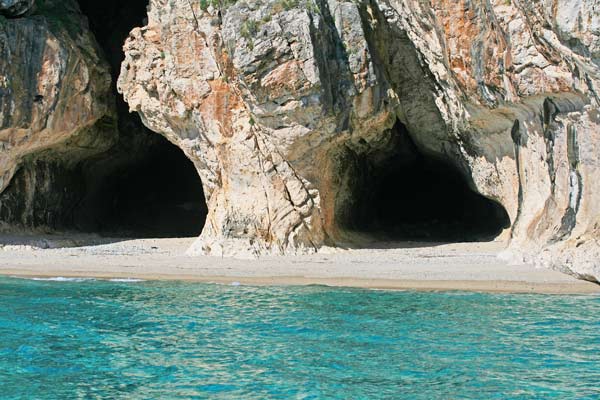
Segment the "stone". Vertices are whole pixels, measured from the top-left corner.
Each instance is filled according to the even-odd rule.
[[[476,192],[502,205],[510,217],[512,249],[533,254],[577,254],[571,241],[581,241],[591,248],[600,218],[597,180],[598,106],[598,11],[592,0],[512,2],[497,0],[489,4],[445,0],[303,1],[283,9],[278,1],[240,2],[218,9],[203,10],[184,1],[150,1],[148,26],[133,31],[127,43],[118,86],[133,112],[139,112],[147,126],[181,147],[197,166],[209,203],[208,223],[191,253],[216,255],[287,254],[318,250],[324,243],[342,244],[350,237],[340,222],[349,181],[341,179],[340,171],[349,168],[339,149],[356,158],[385,157],[385,135],[400,120],[420,150],[458,167]],[[564,261],[558,268],[578,275],[578,262]],[[586,265],[580,275],[599,277],[599,267]]]
[[[33,204],[38,203],[41,210],[54,204],[68,214],[72,200],[70,194],[57,190],[55,184],[64,180],[68,170],[79,161],[90,158],[107,150],[115,143],[115,105],[111,90],[111,79],[108,65],[102,56],[83,16],[73,10],[78,10],[76,3],[60,0],[55,7],[63,7],[63,17],[70,22],[68,27],[55,19],[42,15],[34,15],[6,20],[0,17],[0,149],[0,221],[5,222],[30,224],[36,221],[50,221],[61,217],[34,212]],[[21,183],[17,182],[13,191],[6,191],[17,171],[21,172]]]
[[[17,17],[22,15],[29,11],[34,5],[35,0],[0,0],[0,13],[9,17]]]
[[[252,257],[268,254],[287,255],[318,251],[323,245],[350,246],[365,244],[370,232],[358,230],[359,222],[374,217],[364,210],[378,189],[378,176],[411,163],[415,156],[434,160],[458,172],[472,191],[502,208],[508,224],[499,223],[497,233],[509,238],[511,251],[526,259],[589,280],[599,280],[600,174],[599,45],[599,11],[595,0],[470,1],[464,0],[358,0],[238,1],[203,9],[201,2],[150,0],[146,25],[133,29],[124,45],[125,57],[116,86],[130,108],[148,128],[178,146],[193,163],[202,181],[208,208],[207,224],[189,254]],[[32,153],[37,160],[40,148],[56,148],[64,139],[110,115],[101,67],[94,69],[88,55],[80,59],[87,69],[70,82],[58,77],[74,59],[65,55],[74,37],[47,34],[31,22],[10,20],[10,28],[31,41],[30,48],[48,43],[48,55],[31,62],[43,75],[12,70],[23,49],[9,49],[16,33],[8,33],[1,19],[0,51],[15,58],[0,64],[0,85],[15,87],[14,80],[20,78],[27,95],[7,95],[1,91],[0,134],[0,192],[8,185],[17,167]],[[62,87],[80,88],[73,113],[59,114],[56,107],[42,108],[50,101],[60,104]],[[400,193],[411,196],[410,186]]]

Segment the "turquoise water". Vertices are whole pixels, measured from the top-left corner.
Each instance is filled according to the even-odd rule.
[[[0,278],[0,399],[142,399],[225,398],[246,399],[299,398],[489,399],[520,398],[600,399],[600,297],[587,296],[497,295],[492,294],[391,292],[315,287],[264,288],[180,283],[54,282]]]

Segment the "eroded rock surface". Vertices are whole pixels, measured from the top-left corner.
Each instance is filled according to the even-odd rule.
[[[69,212],[78,200],[64,185],[67,181],[77,181],[78,177],[70,175],[74,165],[84,159],[92,157],[110,148],[115,142],[114,98],[110,90],[111,80],[108,64],[101,58],[96,43],[75,1],[47,0],[34,10],[29,10],[32,2],[3,1],[0,9],[9,11],[13,17],[20,13],[12,12],[21,6],[31,12],[27,17],[6,19],[0,15],[0,194],[0,222],[5,223],[51,226]]]
[[[242,256],[270,253],[287,254],[317,251],[321,246],[363,244],[374,215],[368,208],[381,175],[409,164],[415,157],[428,158],[456,170],[473,190],[501,207],[509,223],[496,226],[511,238],[511,248],[528,258],[588,280],[600,278],[600,184],[599,157],[600,7],[595,0],[472,1],[462,0],[279,0],[223,2],[222,7],[184,0],[150,0],[147,24],[130,32],[118,85],[132,112],[138,113],[145,125],[178,146],[194,164],[203,183],[209,211],[205,228],[190,253]],[[110,75],[75,3],[46,1],[42,13],[28,1],[1,1],[0,18],[0,188],[0,216],[25,223],[38,215],[20,205],[61,201],[65,196],[54,198],[66,160],[90,159],[115,145],[134,150],[137,140],[116,141],[114,102],[110,93]],[[409,195],[412,188],[399,185],[395,195]],[[38,180],[42,191],[26,189]],[[29,193],[28,203],[13,193]],[[13,192],[4,190],[11,181]]]
[[[20,16],[31,10],[34,5],[35,0],[0,0],[0,14],[12,17]]]
[[[145,124],[181,147],[196,165],[209,199],[209,216],[203,234],[194,248],[195,253],[236,255],[247,253],[314,251],[326,243],[340,244],[353,239],[347,220],[354,192],[366,183],[359,172],[389,158],[394,127],[400,122],[422,153],[444,160],[460,170],[475,191],[503,205],[511,220],[512,247],[536,255],[544,249],[548,264],[589,279],[600,275],[596,252],[600,214],[598,78],[599,6],[594,0],[481,1],[407,0],[335,1],[240,1],[218,9],[184,1],[151,0],[147,26],[133,31],[125,46],[126,56],[118,85],[133,111],[140,113]]]

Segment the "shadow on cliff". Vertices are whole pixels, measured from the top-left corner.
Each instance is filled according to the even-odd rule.
[[[180,149],[161,136],[145,128],[137,114],[129,113],[129,107],[117,92],[116,83],[124,56],[122,47],[131,29],[145,24],[148,0],[108,1],[77,0],[82,11],[88,20],[90,29],[101,49],[102,55],[110,65],[117,120],[108,115],[101,128],[116,133],[103,141],[101,148],[110,148],[102,154],[95,153],[83,159],[74,159],[68,151],[54,153],[50,151],[34,154],[25,159],[6,189],[0,196],[0,222],[14,232],[60,232],[93,233],[108,237],[144,238],[153,237],[183,237],[199,235],[203,228],[207,212],[202,183],[193,164]],[[99,143],[93,142],[88,145],[98,147]]]
[[[409,248],[461,242],[478,242],[494,240],[502,231],[510,226],[510,219],[505,209],[499,204],[481,195],[472,189],[465,175],[448,162],[425,153],[416,145],[405,126],[399,120],[393,129],[381,135],[378,142],[347,144],[336,149],[331,155],[335,162],[331,184],[339,188],[334,196],[334,236],[338,246],[354,248]]]
[[[124,57],[122,46],[131,30],[146,23],[148,0],[130,0],[125,2],[114,0],[99,2],[91,0],[78,0],[82,11],[88,18],[90,27],[111,66],[118,116],[119,142],[101,163],[107,171],[93,181],[94,187],[87,196],[79,217],[83,230],[100,232],[104,235],[132,237],[159,237],[196,236],[200,234],[207,214],[206,204],[200,179],[194,167],[181,150],[144,126],[137,114],[130,114],[128,106],[116,89],[116,83]]]

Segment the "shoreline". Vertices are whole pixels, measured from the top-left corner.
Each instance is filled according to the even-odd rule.
[[[457,291],[472,292],[515,294],[588,295],[600,295],[600,286],[592,283],[583,281],[566,283],[556,282],[545,283],[521,281],[482,281],[474,280],[470,281],[460,280],[432,281],[415,280],[340,278],[316,278],[287,276],[289,277],[261,277],[211,276],[138,274],[134,276],[123,274],[112,274],[73,272],[58,274],[53,272],[41,273],[36,271],[10,270],[1,270],[0,275],[7,278],[50,280],[54,278],[77,279],[92,279],[104,281],[111,281],[118,280],[125,283],[130,279],[132,283],[141,282],[178,282],[254,286],[304,286],[315,285],[336,288],[349,288],[396,291],[437,292]]]
[[[499,256],[505,248],[504,242],[438,244],[432,243],[396,243],[365,249],[346,250],[328,249],[314,255],[279,257],[270,256],[252,260],[185,255],[185,251],[196,238],[150,239],[92,239],[84,237],[69,238],[52,236],[19,238],[0,236],[0,275],[21,278],[54,278],[137,279],[147,281],[178,281],[259,286],[290,286],[321,285],[333,287],[350,287],[370,289],[428,291],[460,291],[502,293],[577,294],[600,294],[600,285],[580,280],[556,271],[537,268],[524,264],[512,264]]]

